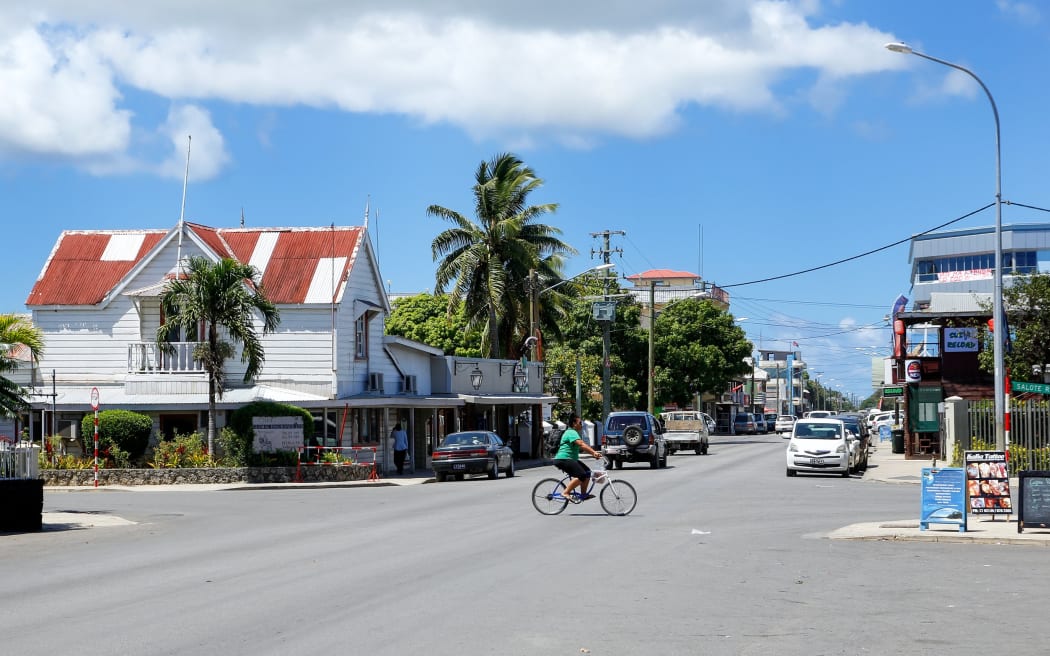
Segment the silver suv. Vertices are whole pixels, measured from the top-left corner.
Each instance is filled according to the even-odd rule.
[[[623,462],[648,462],[651,468],[667,467],[668,445],[663,436],[663,429],[654,416],[644,411],[611,412],[606,421],[602,444],[602,454],[615,468],[622,468]]]

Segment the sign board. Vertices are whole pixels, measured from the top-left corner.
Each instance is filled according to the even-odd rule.
[[[1018,533],[1021,533],[1026,526],[1030,528],[1050,528],[1050,471],[1023,471],[1018,474],[1020,490],[1018,501]]]
[[[965,493],[966,487],[966,471],[962,468],[947,467],[945,468],[923,468],[921,478],[921,500],[920,530],[927,530],[930,523],[943,523],[959,525],[959,532],[967,532],[967,518]]]
[[[975,327],[953,327],[953,328],[943,328],[944,346],[944,352],[977,352],[979,347],[978,336],[978,329]]]
[[[905,360],[905,380],[908,382],[920,382],[922,379],[922,368],[921,361],[917,360]]]
[[[883,397],[904,397],[904,386],[888,386],[883,388]]]
[[[1012,507],[1006,456],[1006,451],[965,451],[964,458],[967,482],[968,512],[975,514],[1012,514]]]
[[[91,391],[91,406],[93,411],[97,411],[99,408],[99,391],[97,387],[93,387]]]
[[[887,424],[883,424],[878,427],[879,437],[879,442],[887,441],[891,440],[892,435],[892,431],[891,427]]]
[[[613,321],[615,318],[616,301],[598,301],[593,303],[592,308],[592,315],[594,320],[599,321]]]
[[[253,417],[253,449],[255,453],[266,452],[271,453],[277,451],[295,451],[304,446],[303,420],[302,416],[286,417]]]
[[[1014,392],[1023,392],[1043,394],[1050,394],[1050,384],[1022,382],[1011,381],[1011,390]]]

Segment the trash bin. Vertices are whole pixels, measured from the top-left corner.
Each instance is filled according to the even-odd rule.
[[[892,431],[892,452],[895,454],[901,454],[905,453],[904,440],[904,434],[902,429],[896,429]]]

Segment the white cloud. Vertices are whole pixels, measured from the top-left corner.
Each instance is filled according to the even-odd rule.
[[[14,25],[19,39],[8,39],[0,63],[0,81],[24,102],[0,115],[0,142],[10,149],[62,156],[93,155],[97,171],[127,168],[132,116],[118,90],[124,88],[153,94],[176,103],[240,103],[275,108],[301,105],[349,112],[402,114],[427,123],[452,124],[478,137],[497,136],[523,142],[555,141],[582,148],[609,134],[641,139],[674,131],[683,105],[698,104],[734,111],[776,113],[786,111],[774,90],[779,81],[798,69],[812,70],[819,81],[806,95],[821,112],[833,112],[845,96],[847,78],[903,66],[894,56],[870,56],[893,36],[863,24],[813,25],[820,3],[764,0],[695,3],[687,0],[534,2],[525,13],[518,6],[472,0],[304,0],[300,2],[170,1],[131,4],[117,0],[10,0],[0,12],[0,25]],[[216,146],[213,175],[230,160],[210,119],[205,129]],[[169,175],[173,159],[156,168]]]

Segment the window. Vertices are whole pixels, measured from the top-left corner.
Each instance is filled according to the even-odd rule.
[[[368,355],[367,340],[368,336],[367,325],[367,312],[358,318],[355,323],[355,358],[361,360],[367,359]]]

